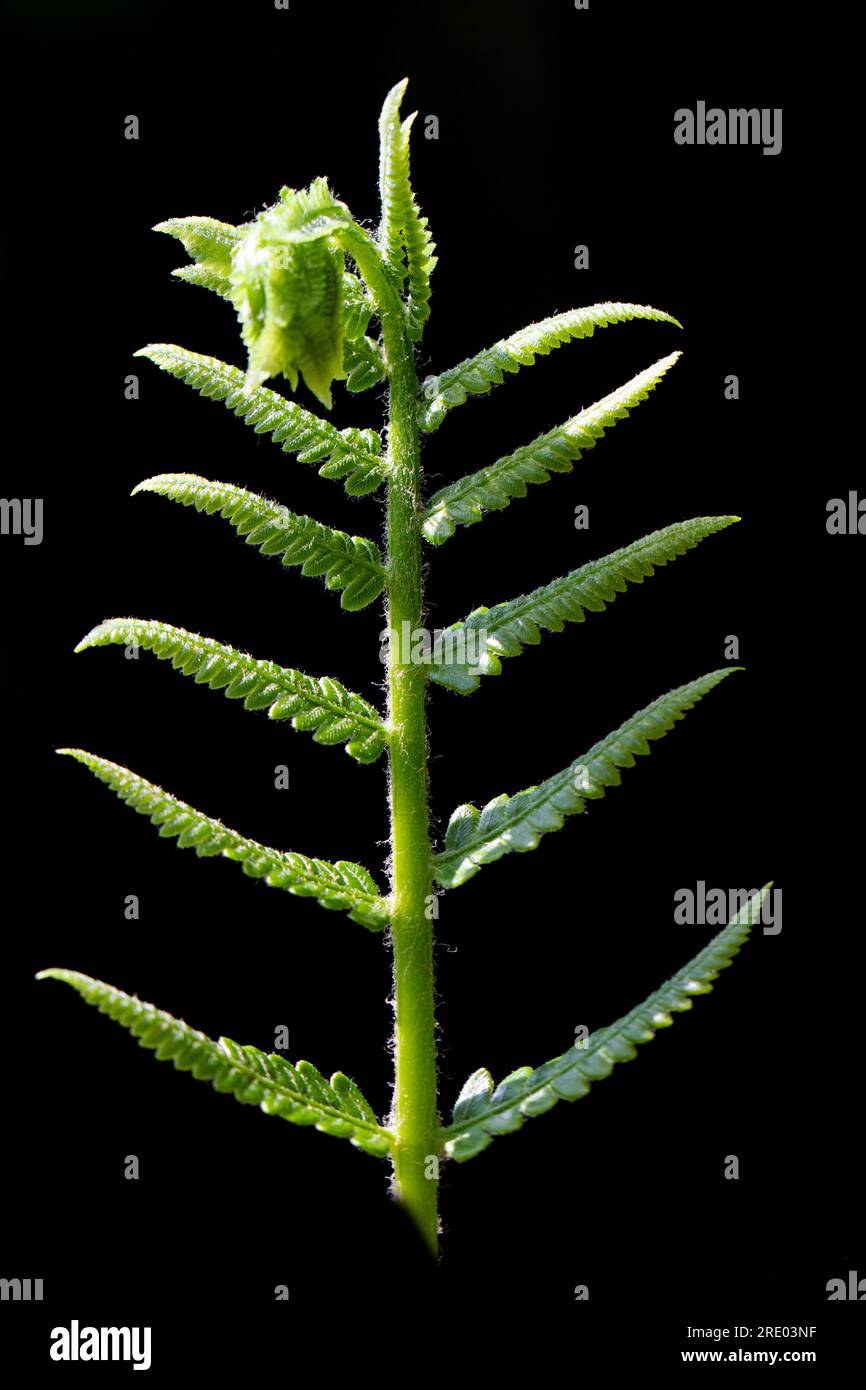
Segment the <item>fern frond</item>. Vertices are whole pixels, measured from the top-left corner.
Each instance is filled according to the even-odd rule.
[[[201,265],[191,265],[178,268],[171,272],[172,276],[183,282],[204,288],[231,302],[231,286],[229,281],[223,277]]]
[[[224,223],[210,217],[193,216],[184,218],[171,218],[156,224],[152,230],[169,235],[181,241],[185,249],[199,268],[223,284],[225,288],[215,291],[226,297],[233,253],[249,232],[250,224],[235,225]],[[174,274],[186,279],[191,277],[175,270]],[[194,267],[186,267],[187,272]]]
[[[374,304],[362,280],[353,273],[343,272],[345,335],[343,354],[343,364],[346,375],[346,388],[351,392],[364,391],[386,377],[386,367],[382,351],[378,343],[366,336],[366,331],[375,308]],[[381,438],[376,434],[378,445],[381,450]]]
[[[329,1082],[312,1064],[301,1060],[293,1066],[277,1054],[266,1054],[252,1046],[242,1046],[225,1037],[215,1041],[168,1013],[114,987],[76,971],[52,967],[37,973],[37,980],[55,979],[70,985],[87,1002],[130,1031],[144,1048],[155,1050],[158,1060],[171,1060],[178,1071],[190,1071],[196,1079],[208,1080],[218,1092],[232,1092],[241,1103],[258,1105],[266,1114],[276,1115],[296,1124],[311,1126],[330,1135],[349,1139],[356,1147],[377,1157],[388,1156],[391,1144],[391,1133],[379,1125],[372,1109],[354,1082],[342,1073],[335,1073]]]
[[[736,516],[698,517],[668,526],[512,601],[474,611],[465,620],[446,629],[433,646],[429,679],[463,695],[478,688],[480,676],[501,674],[501,659],[520,655],[525,644],[536,645],[541,641],[541,629],[560,633],[567,622],[583,623],[586,611],[601,612],[629,585],[654,575],[656,567],[664,566],[698,545],[704,539],[739,520]]]
[[[409,80],[404,78],[389,91],[384,101],[379,120],[379,172],[380,218],[378,241],[386,264],[401,286],[406,272],[402,231],[402,215],[408,181],[408,162],[406,146],[402,136],[400,108]]]
[[[547,355],[554,349],[573,339],[591,337],[595,329],[634,319],[646,319],[682,326],[673,316],[648,306],[614,302],[606,302],[550,317],[522,329],[481,352],[425,382],[423,390],[424,399],[419,403],[418,414],[421,428],[430,431],[437,429],[448,412],[465,401],[469,395],[484,394],[505,380],[505,374],[517,373],[522,366],[534,364],[536,355]]]
[[[547,483],[551,473],[570,473],[575,460],[594,447],[598,439],[646,398],[682,354],[675,352],[661,359],[616,390],[580,412],[560,426],[538,437],[531,443],[442,489],[433,496],[425,510],[423,532],[430,544],[439,545],[453,535],[457,525],[469,526],[481,520],[486,511],[504,509],[512,499],[526,497],[527,485]]]
[[[381,719],[372,705],[330,677],[315,678],[265,660],[259,660],[214,640],[164,623],[133,618],[116,618],[105,621],[91,630],[75,648],[76,652],[112,644],[140,646],[171,662],[175,669],[195,678],[196,683],[223,690],[228,698],[243,699],[245,709],[267,710],[271,720],[291,719],[293,728],[311,732],[316,742],[329,745],[344,743],[349,754],[363,764],[375,761],[386,746],[387,734]]]
[[[706,694],[740,667],[729,667],[711,672],[656,699],[558,774],[511,797],[503,793],[479,811],[473,804],[457,807],[448,824],[443,852],[434,858],[434,874],[441,887],[452,888],[467,882],[485,865],[512,851],[523,852],[535,849],[544,834],[562,829],[565,817],[583,812],[585,800],[602,798],[607,787],[620,785],[619,769],[634,767],[635,757],[650,753],[649,743],[663,737]]]
[[[332,406],[331,382],[343,377],[344,305],[344,252],[335,235],[353,222],[347,208],[334,197],[325,178],[317,178],[305,189],[282,188],[276,205],[261,212],[232,256],[230,279],[232,296],[249,356],[247,384],[251,390],[272,377],[283,375],[295,390],[300,378],[329,411]]]
[[[378,344],[367,336],[345,341],[343,361],[347,375],[345,385],[348,392],[357,393],[366,390],[384,379],[386,375],[386,367],[382,351]]]
[[[256,221],[249,226],[262,225],[270,236],[284,244],[305,244],[334,237],[353,224],[353,218],[346,204],[334,195],[325,177],[317,177],[307,188],[295,189],[285,186],[281,188],[277,202],[271,207],[258,214]]]
[[[343,276],[343,298],[345,335],[347,339],[361,338],[366,332],[369,322],[374,312],[374,304],[360,276],[345,270]]]
[[[408,298],[406,307],[409,336],[414,342],[419,340],[429,314],[430,278],[437,261],[427,218],[421,215],[411,186],[410,175],[410,134],[417,112],[400,121],[400,107],[409,79],[405,79],[393,87],[386,98],[380,118],[380,184],[381,216],[379,242],[386,262],[396,283],[402,286],[408,276]]]
[[[221,855],[241,863],[246,874],[301,897],[315,897],[325,909],[346,911],[351,919],[375,931],[384,930],[389,918],[388,901],[380,896],[375,881],[365,868],[347,860],[331,863],[289,851],[282,851],[260,845],[183,802],[127,768],[80,749],[63,748],[56,751],[82,763],[136,812],[148,816],[163,838],[177,838],[180,848],[193,847],[199,857]]]
[[[269,433],[285,452],[296,453],[300,463],[322,463],[319,474],[329,478],[346,478],[345,489],[351,495],[363,495],[376,489],[387,476],[388,468],[379,432],[354,428],[341,430],[269,388],[262,386],[250,391],[245,390],[245,375],[241,370],[217,359],[185,350],[173,344],[149,344],[133,355],[146,358],[165,371],[188,384],[209,399],[220,401],[259,433]]]
[[[642,1003],[612,1025],[596,1031],[581,1044],[537,1068],[519,1067],[495,1087],[489,1072],[483,1069],[472,1074],[464,1085],[454,1111],[452,1124],[442,1131],[445,1155],[462,1163],[485,1149],[494,1137],[520,1130],[525,1120],[548,1111],[561,1100],[575,1101],[587,1095],[592,1083],[611,1074],[615,1064],[635,1059],[638,1045],[652,1040],[658,1030],[673,1024],[672,1013],[691,1010],[693,997],[710,992],[720,971],[730,966],[759,919],[763,902],[773,884],[769,884],[751,896],[730,921],[692,960]]]
[[[408,181],[410,133],[418,113],[412,113],[403,123],[401,128],[405,144],[407,176],[407,195],[405,207],[403,232],[408,276],[408,295],[406,307],[409,337],[414,342],[420,341],[423,334],[423,327],[430,315],[431,277],[439,259],[435,254],[436,246],[429,228],[429,219],[421,213]]]
[[[385,573],[378,549],[371,540],[346,534],[233,485],[212,481],[190,474],[164,474],[142,481],[132,493],[153,492],[210,515],[217,512],[231,523],[246,541],[268,555],[279,555],[284,566],[301,565],[302,575],[323,577],[328,590],[342,590],[341,607],[353,611],[365,607],[381,593],[385,583]]]

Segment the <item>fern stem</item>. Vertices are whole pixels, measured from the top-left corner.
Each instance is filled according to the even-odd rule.
[[[395,1019],[395,1079],[391,1123],[397,1136],[394,1148],[394,1188],[434,1255],[438,1249],[437,1168],[440,1144],[438,1132],[432,923],[426,914],[433,890],[429,831],[425,701],[426,673],[424,665],[412,661],[403,636],[421,627],[423,612],[419,440],[416,412],[418,380],[403,308],[395,294],[382,295],[379,306],[390,386],[388,517],[388,578],[390,773],[393,988]]]

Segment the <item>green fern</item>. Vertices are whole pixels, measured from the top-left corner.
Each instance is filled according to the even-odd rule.
[[[393,87],[384,104],[380,119],[380,194],[382,211],[379,238],[386,264],[400,288],[408,280],[406,311],[410,340],[419,341],[430,310],[430,278],[437,261],[427,218],[421,215],[410,183],[410,134],[417,112],[401,121],[400,108],[407,84],[405,79]]]
[[[638,1045],[653,1040],[657,1031],[673,1024],[672,1013],[691,1010],[693,997],[710,992],[720,971],[730,966],[759,919],[771,883],[750,897],[733,919],[687,964],[642,1003],[612,1025],[596,1031],[582,1043],[573,1045],[566,1053],[537,1068],[522,1067],[510,1073],[495,1087],[489,1072],[483,1068],[472,1074],[464,1085],[454,1109],[451,1125],[442,1130],[446,1155],[462,1163],[485,1149],[499,1135],[517,1132],[527,1119],[547,1112],[561,1100],[574,1101],[587,1095],[593,1083],[610,1075],[615,1065],[636,1058]]]
[[[177,276],[200,284],[205,282],[194,277],[190,272],[196,271],[211,278],[213,282],[206,285],[228,299],[230,295],[230,277],[233,258],[237,248],[249,232],[250,223],[236,226],[208,217],[192,217],[168,219],[155,225],[153,230],[169,235],[179,240],[196,263],[195,267],[185,267],[172,273]]]
[[[535,849],[544,834],[562,829],[564,817],[583,812],[586,800],[602,798],[607,788],[620,785],[619,769],[634,767],[635,757],[650,753],[649,743],[661,738],[704,696],[739,667],[728,667],[708,674],[671,691],[651,703],[553,777],[512,797],[503,794],[486,804],[481,812],[473,805],[459,806],[449,819],[443,851],[435,859],[436,880],[445,888],[457,887],[473,878],[480,868],[511,852],[524,852]]]
[[[515,498],[525,498],[528,485],[545,483],[552,472],[567,473],[572,471],[572,463],[593,447],[606,431],[628,416],[630,410],[645,399],[682,354],[676,352],[660,360],[627,383],[558,427],[539,437],[530,444],[498,460],[492,465],[443,488],[431,499],[425,511],[423,529],[426,539],[437,546],[452,536],[458,525],[469,526],[481,520],[486,511],[503,509]]]
[[[631,583],[640,583],[655,573],[655,567],[665,565],[698,545],[700,541],[739,520],[734,516],[696,518],[666,527],[514,600],[489,608],[479,607],[462,622],[447,627],[432,648],[429,679],[462,695],[478,688],[480,676],[501,674],[501,659],[520,655],[525,644],[536,645],[541,641],[541,628],[560,633],[567,622],[582,623],[586,611],[601,612]]]
[[[355,393],[364,391],[384,380],[386,376],[386,368],[380,347],[368,337],[364,336],[346,342],[344,350],[344,362],[347,374],[346,381],[346,390]],[[372,491],[372,487],[364,487],[364,491]],[[352,491],[347,484],[347,491]]]
[[[574,339],[591,337],[597,327],[603,327],[634,319],[646,319],[682,327],[672,315],[648,306],[624,303],[602,303],[551,317],[530,325],[425,382],[423,396],[418,412],[420,427],[427,432],[436,430],[449,411],[465,402],[470,395],[486,394],[495,386],[504,382],[506,374],[515,374],[523,366],[533,364],[537,355],[547,355],[554,349]]]
[[[76,652],[112,644],[140,646],[171,662],[176,669],[213,689],[222,689],[228,698],[243,699],[245,709],[267,710],[271,720],[291,719],[293,728],[313,733],[314,741],[326,745],[345,743],[347,752],[362,764],[375,761],[385,748],[387,733],[380,717],[371,705],[330,677],[315,678],[268,661],[258,660],[216,641],[160,622],[120,617],[103,622],[89,632],[75,648]]]
[[[70,985],[89,1003],[129,1030],[142,1046],[155,1051],[158,1060],[171,1060],[177,1070],[192,1072],[194,1078],[209,1081],[217,1091],[232,1093],[241,1103],[258,1105],[266,1114],[275,1115],[299,1125],[312,1125],[326,1134],[349,1139],[358,1148],[378,1157],[387,1156],[391,1142],[390,1132],[378,1124],[374,1112],[355,1083],[343,1073],[335,1073],[329,1082],[310,1062],[300,1061],[293,1066],[277,1054],[266,1054],[251,1046],[242,1046],[225,1037],[215,1041],[170,1014],[102,982],[75,971],[53,968],[39,972],[36,979],[56,979]]]
[[[347,340],[354,340],[365,336],[371,319],[375,312],[375,304],[368,292],[363,281],[358,275],[344,271],[343,280],[344,326]]]
[[[274,429],[274,438],[283,443],[282,429],[286,429],[286,438],[294,434],[296,421],[307,415],[314,425],[300,424],[299,440],[308,432],[317,447],[319,434],[326,440],[340,434],[345,441],[361,433],[356,430],[335,431],[334,427],[297,407],[291,412],[284,398],[267,389],[250,390],[244,374],[226,364],[165,344],[154,344],[134,355],[147,357],[216,400],[231,396],[226,402],[238,415],[256,415],[249,422],[257,425],[260,431]],[[233,303],[233,289],[230,277],[233,252],[248,233],[250,224],[236,228],[207,218],[170,219],[154,228],[178,237],[198,263],[174,270],[171,274],[183,281],[206,289]],[[342,276],[343,362],[347,390],[360,393],[386,378],[386,368],[380,346],[364,334],[376,308],[358,276],[344,271]],[[376,488],[385,477],[384,460],[372,463],[364,461],[346,484],[349,495],[361,495]],[[364,455],[365,449],[335,445],[336,456]],[[382,443],[375,431],[368,432],[375,442],[371,453],[378,455]],[[262,425],[262,410],[276,424]],[[304,446],[283,442],[286,450]],[[313,454],[301,461],[317,460],[321,455]],[[333,472],[324,476],[344,476]]]
[[[211,515],[217,512],[231,523],[240,535],[267,555],[279,555],[284,566],[300,565],[305,576],[324,577],[326,589],[342,592],[341,607],[353,611],[365,607],[381,593],[385,583],[385,573],[378,549],[372,541],[336,530],[305,516],[292,513],[282,507],[244,489],[187,474],[164,474],[142,481],[132,493],[152,492]]]
[[[387,461],[381,454],[381,438],[376,431],[351,428],[341,431],[268,388],[246,389],[244,374],[238,369],[216,359],[191,352],[171,344],[151,344],[134,354],[149,359],[162,369],[190,385],[208,398],[220,401],[259,433],[269,433],[285,452],[296,452],[299,462],[323,464],[317,471],[326,478],[345,478],[345,490],[349,495],[360,496],[375,490],[387,476]]]
[[[178,268],[172,271],[172,275],[183,282],[207,289],[230,301],[231,297],[231,287],[229,282],[217,273],[202,265],[193,265]]]
[[[251,389],[280,374],[296,389],[301,375],[314,396],[330,410],[332,404],[331,383],[343,375],[344,308],[343,301],[344,252],[333,240],[333,231],[345,221],[346,211],[335,199],[325,179],[316,179],[307,190],[281,189],[277,203],[261,213],[232,254],[230,271],[231,299],[236,308],[249,358],[247,384]]]
[[[198,857],[223,856],[241,863],[245,874],[298,896],[315,898],[325,909],[344,911],[355,921],[377,932],[386,926],[389,910],[368,870],[350,861],[339,861],[333,864],[294,852],[277,850],[261,845],[191,807],[129,769],[80,749],[62,748],[56,751],[79,761],[135,811],[147,815],[162,837],[177,839],[180,848],[193,848]]]
[[[379,217],[374,235],[319,177],[304,189],[285,188],[255,219],[236,225],[201,216],[168,219],[157,229],[181,241],[192,261],[174,274],[227,300],[237,314],[248,359],[247,371],[170,344],[151,344],[138,354],[225,407],[355,497],[387,488],[385,544],[344,533],[241,488],[186,472],[161,473],[136,487],[228,520],[247,543],[325,581],[348,611],[363,608],[384,593],[389,626],[384,653],[388,719],[332,677],[313,678],[157,620],[113,619],[93,629],[77,649],[119,643],[144,645],[185,675],[312,734],[316,743],[342,743],[358,763],[388,757],[391,891],[386,898],[365,868],[259,845],[118,765],[77,749],[65,749],[179,846],[241,862],[245,874],[339,912],[383,936],[393,957],[395,1013],[393,1107],[383,1127],[353,1082],[222,1039],[218,1044],[138,999],[69,969],[40,973],[64,981],[175,1065],[271,1113],[336,1134],[393,1163],[393,1187],[433,1252],[438,1244],[438,1161],[464,1160],[560,1100],[577,1098],[703,991],[739,949],[753,918],[738,918],[656,994],[586,1045],[537,1069],[521,1068],[495,1087],[487,1071],[475,1072],[460,1095],[452,1124],[442,1127],[438,1117],[433,937],[436,888],[455,888],[507,853],[528,851],[606,790],[736,667],[714,671],[655,700],[555,776],[512,797],[457,808],[437,854],[430,832],[426,702],[430,683],[466,693],[547,632],[578,622],[736,518],[725,515],[675,523],[512,601],[477,609],[432,642],[425,628],[423,538],[435,545],[564,471],[657,386],[679,354],[674,351],[547,434],[425,498],[420,433],[435,431],[448,412],[569,341],[591,337],[597,328],[642,319],[680,327],[673,315],[644,305],[613,302],[575,309],[532,324],[421,384],[415,355],[429,311],[434,245],[410,183],[411,116],[400,115],[406,82],[399,82],[386,97],[380,121]],[[384,428],[338,428],[263,383],[277,375],[331,407],[334,383],[388,405]],[[100,865],[98,835],[81,823],[81,853]],[[505,216],[487,198],[484,221]],[[531,718],[544,714],[544,690],[539,690]]]

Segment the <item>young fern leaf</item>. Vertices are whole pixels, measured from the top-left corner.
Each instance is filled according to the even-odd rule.
[[[290,719],[294,729],[312,732],[315,742],[330,745],[345,743],[347,752],[360,763],[374,763],[384,748],[388,737],[382,721],[373,706],[329,677],[315,678],[265,660],[259,660],[214,640],[164,623],[131,618],[114,618],[101,623],[84,637],[74,651],[113,644],[141,646],[163,659],[170,660],[174,668],[232,699],[243,699],[245,709],[266,710],[272,720]]]
[[[429,316],[430,278],[437,261],[427,218],[421,215],[412,190],[410,178],[410,134],[417,112],[400,121],[400,107],[409,79],[404,79],[391,90],[386,98],[380,118],[380,184],[381,216],[379,242],[388,268],[395,283],[401,288],[408,276],[407,320],[410,339],[415,342],[421,338],[424,324]]]
[[[526,497],[528,485],[548,482],[551,472],[570,473],[574,461],[579,459],[620,420],[627,418],[630,411],[646,398],[682,354],[675,352],[663,358],[563,424],[489,466],[443,488],[432,497],[425,511],[423,533],[431,544],[440,545],[453,535],[457,525],[469,526],[481,520],[486,511],[506,508],[512,499]]]
[[[348,1139],[357,1148],[380,1158],[389,1155],[391,1134],[378,1123],[372,1109],[355,1083],[342,1073],[335,1073],[329,1082],[310,1062],[300,1061],[293,1066],[277,1054],[265,1054],[253,1046],[242,1046],[227,1038],[213,1040],[165,1011],[77,971],[52,968],[38,972],[36,979],[57,979],[71,986],[87,1002],[129,1030],[144,1048],[155,1050],[158,1060],[171,1060],[178,1071],[190,1071],[196,1079],[208,1080],[217,1091],[232,1093],[242,1103],[258,1105],[266,1114],[278,1116],[296,1124],[314,1127],[327,1134]]]
[[[344,271],[343,278],[344,329],[347,340],[361,338],[366,332],[371,318],[376,310],[363,281],[354,273]]]
[[[230,282],[221,276],[202,265],[193,265],[177,268],[171,272],[172,276],[186,283],[204,288],[231,302],[231,289]]]
[[[438,1116],[433,932],[429,910],[431,887],[456,888],[508,852],[525,852],[600,797],[699,700],[739,666],[714,671],[655,700],[559,773],[523,792],[455,810],[438,856],[430,848],[426,697],[427,679],[466,693],[541,636],[602,609],[620,594],[737,517],[696,518],[665,528],[512,601],[473,611],[418,657],[401,655],[393,639],[386,654],[389,718],[329,677],[313,678],[166,623],[114,618],[93,629],[76,649],[120,643],[143,645],[185,675],[312,734],[318,743],[341,743],[361,763],[388,752],[391,892],[386,898],[366,869],[350,861],[329,862],[261,845],[186,804],[124,767],[79,749],[64,749],[181,848],[238,861],[245,873],[386,934],[393,959],[394,1082],[391,1118],[383,1125],[352,1081],[221,1039],[217,1043],[147,1003],[73,970],[51,969],[39,975],[64,981],[175,1066],[291,1122],[315,1126],[393,1161],[393,1189],[435,1255],[440,1228],[437,1183],[429,1180],[429,1157],[438,1153],[463,1161],[561,1099],[576,1099],[704,991],[744,941],[763,894],[644,1004],[579,1047],[539,1068],[514,1071],[497,1087],[484,1069],[470,1076],[445,1129]],[[153,476],[136,487],[230,521],[246,542],[324,580],[348,611],[363,608],[386,590],[394,627],[425,638],[423,538],[436,545],[571,465],[652,390],[680,354],[672,353],[557,428],[437,492],[423,513],[419,433],[436,430],[449,411],[571,340],[591,337],[597,328],[640,318],[680,326],[673,316],[645,305],[608,302],[554,315],[521,329],[419,386],[414,348],[428,316],[435,247],[410,185],[410,135],[415,116],[400,117],[405,81],[388,93],[380,120],[381,220],[376,234],[355,220],[321,177],[302,190],[283,187],[276,202],[240,227],[201,217],[171,219],[156,228],[182,241],[193,261],[174,274],[231,302],[248,355],[247,371],[170,344],[151,344],[137,353],[226,408],[355,496],[387,484],[386,544],[346,534],[236,486],[184,472]],[[278,375],[309,390],[330,410],[335,380],[357,393],[387,381],[387,430],[339,429],[263,384]]]
[[[634,767],[636,757],[650,753],[649,743],[663,737],[706,694],[740,667],[728,667],[705,675],[662,696],[637,713],[558,774],[511,797],[503,793],[479,811],[473,804],[458,807],[449,819],[443,851],[433,859],[435,878],[443,888],[454,888],[472,879],[480,868],[511,852],[524,852],[535,849],[544,834],[562,829],[565,817],[583,812],[587,800],[603,798],[608,787],[620,785],[619,769]]]
[[[157,224],[152,229],[179,239],[196,264],[172,272],[176,277],[205,286],[226,298],[230,297],[229,275],[231,271],[233,253],[247,235],[251,224],[235,225],[224,223],[209,217],[192,216],[184,218],[171,218]]]
[[[374,305],[362,280],[356,275],[346,272],[343,277],[344,299],[345,336],[343,362],[346,375],[346,389],[353,393],[366,390],[384,379],[387,373],[383,354],[379,344],[365,334],[374,310]],[[375,431],[371,431],[377,442],[377,454],[381,449],[381,438]]]
[[[402,133],[400,107],[409,80],[403,79],[387,93],[379,118],[379,175],[380,219],[378,238],[384,260],[395,283],[402,287],[406,273],[403,237],[403,216],[409,181],[408,152]]]
[[[510,602],[476,610],[463,621],[447,628],[434,644],[429,672],[430,680],[463,695],[477,689],[481,676],[501,674],[501,659],[521,655],[524,644],[535,645],[541,641],[541,629],[560,633],[567,622],[583,623],[586,611],[602,612],[629,585],[654,575],[656,567],[663,566],[697,546],[704,539],[739,520],[736,516],[699,517],[670,525]]]
[[[253,389],[272,376],[284,375],[295,391],[300,377],[327,409],[332,407],[331,382],[343,377],[344,307],[344,253],[333,234],[351,220],[348,209],[334,197],[325,178],[317,178],[306,189],[281,188],[277,203],[260,213],[231,257],[231,299],[236,308],[249,358],[246,384]]]
[[[381,349],[371,338],[363,336],[353,340],[347,340],[344,345],[344,364],[347,374],[345,385],[348,392],[357,393],[366,390],[386,378],[386,368]]]
[[[682,326],[673,316],[645,305],[606,302],[556,315],[530,325],[424,383],[423,400],[419,402],[418,415],[421,428],[426,431],[436,430],[450,410],[466,401],[468,395],[485,394],[505,380],[505,373],[517,373],[522,366],[534,364],[536,355],[547,355],[554,349],[573,339],[591,337],[595,329],[634,319],[646,319]]]
[[[389,903],[380,896],[375,881],[365,868],[348,860],[331,863],[294,852],[265,847],[205,815],[125,767],[80,749],[65,748],[56,750],[81,762],[136,812],[147,815],[162,837],[178,839],[179,848],[193,847],[200,858],[221,855],[241,863],[246,874],[298,896],[316,898],[325,909],[346,911],[351,919],[374,931],[384,930],[389,918]]]
[[[245,390],[245,374],[237,368],[214,358],[188,351],[173,344],[149,344],[133,355],[147,358],[163,370],[190,385],[207,398],[220,401],[259,433],[269,433],[285,452],[296,453],[300,462],[321,464],[319,475],[329,478],[345,478],[345,490],[349,495],[360,496],[375,490],[388,474],[387,460],[382,454],[382,439],[376,430],[351,428],[341,430],[269,388],[262,386],[250,391]]]
[[[365,335],[374,307],[362,282],[356,275],[344,272],[342,277],[344,330],[343,359],[347,391],[360,392],[385,379],[386,367],[379,346]],[[230,303],[234,303],[232,284],[226,272],[231,268],[231,255],[218,261],[219,269],[213,268],[216,261],[213,256],[205,263],[182,267],[171,272],[179,280],[210,290]],[[247,391],[243,374],[225,364],[190,353],[184,353],[195,364],[199,362],[235,373],[240,382],[242,394],[239,400],[231,378],[230,387],[233,400],[228,403],[241,417],[256,409],[253,398],[265,399],[272,406],[275,393],[264,389]],[[351,495],[372,491],[382,479],[384,472],[374,471],[367,478],[362,471],[353,476],[354,486],[346,486]],[[250,226],[236,228],[217,223],[228,246],[228,234],[237,233],[231,247],[246,236]],[[178,353],[182,351],[169,344],[151,345],[136,355],[152,356],[153,349]],[[187,229],[192,222],[197,227],[211,223],[212,219],[174,219],[180,228]],[[317,420],[317,424],[333,434],[358,435],[358,431],[337,431],[326,422]],[[381,439],[375,431],[365,431],[375,440],[374,455],[381,451]],[[222,400],[224,395],[199,387],[203,394]],[[172,232],[173,222],[157,225],[155,230]],[[197,386],[198,381],[175,370],[174,374]],[[200,237],[186,245],[191,254]],[[277,396],[277,401],[286,404],[285,398]],[[156,363],[172,370],[165,362]],[[301,415],[309,414],[295,407]],[[288,451],[293,445],[283,443]]]
[[[233,485],[212,481],[190,474],[164,474],[142,481],[132,493],[153,492],[210,514],[217,512],[231,522],[240,535],[267,555],[279,555],[284,566],[300,565],[302,574],[309,576],[323,576],[327,590],[341,590],[341,607],[351,611],[361,609],[377,598],[385,585],[385,573],[378,549],[372,540],[346,534]]]
[[[593,1082],[609,1076],[617,1063],[630,1061],[637,1056],[637,1045],[653,1040],[658,1030],[673,1024],[672,1013],[691,1010],[693,997],[710,992],[720,971],[730,966],[759,919],[763,902],[772,885],[768,885],[751,896],[730,921],[692,960],[642,1003],[611,1026],[594,1031],[583,1043],[572,1046],[569,1051],[537,1068],[522,1067],[514,1071],[495,1087],[489,1072],[483,1069],[472,1074],[464,1085],[454,1110],[452,1124],[442,1131],[445,1155],[461,1163],[484,1150],[495,1136],[519,1131],[525,1120],[548,1111],[561,1100],[572,1101],[586,1096]]]

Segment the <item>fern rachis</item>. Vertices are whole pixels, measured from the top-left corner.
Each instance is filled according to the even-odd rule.
[[[467,696],[546,632],[562,632],[738,519],[728,514],[672,523],[525,594],[474,611],[444,631],[449,639],[472,637],[473,658],[449,655],[443,640],[422,660],[405,648],[400,635],[422,629],[425,551],[519,499],[532,506],[530,489],[565,472],[657,387],[680,355],[675,350],[533,441],[445,485],[425,500],[419,443],[470,397],[483,398],[542,355],[634,319],[680,329],[672,314],[641,304],[606,302],[541,319],[420,383],[415,356],[429,315],[435,246],[409,180],[412,116],[401,115],[405,81],[388,93],[380,118],[379,222],[374,236],[319,177],[305,189],[281,188],[276,202],[252,220],[234,225],[203,216],[172,218],[156,229],[179,240],[192,260],[175,275],[218,296],[237,315],[247,356],[245,369],[167,342],[143,347],[139,354],[276,443],[274,486],[291,492],[295,464],[312,465],[356,499],[383,490],[387,504],[386,542],[379,546],[373,509],[359,536],[237,486],[186,472],[159,473],[135,488],[228,521],[247,544],[326,584],[349,614],[384,596],[388,630],[386,711],[330,675],[311,675],[159,619],[115,618],[98,623],[75,650],[119,644],[141,646],[199,684],[347,752],[360,766],[386,759],[390,782],[390,893],[360,863],[319,860],[306,845],[281,850],[259,844],[117,763],[79,749],[63,749],[180,847],[238,862],[246,874],[330,910],[322,929],[340,934],[348,921],[385,936],[394,957],[394,1075],[392,1113],[380,1121],[354,1080],[223,1039],[215,1041],[152,1005],[73,969],[50,968],[39,975],[64,982],[162,1058],[269,1114],[317,1128],[393,1164],[394,1187],[433,1252],[438,1246],[438,1164],[466,1160],[563,1100],[578,1099],[701,994],[743,945],[760,912],[766,888],[658,991],[586,1043],[534,1069],[522,1066],[495,1085],[485,1068],[474,1072],[460,1092],[449,1123],[440,1122],[433,981],[433,896],[460,886],[506,854],[531,851],[610,787],[737,667],[713,671],[655,699],[579,755],[571,743],[566,767],[521,792],[458,807],[438,848],[431,839],[425,702],[430,684]],[[279,378],[329,409],[335,384],[343,383],[355,400],[386,381],[389,413],[384,423],[340,429],[277,387]],[[288,924],[304,925],[316,908],[295,904]],[[270,570],[275,589],[301,580]]]

